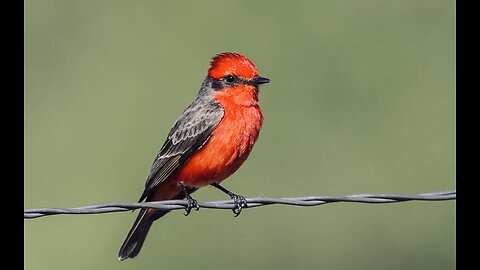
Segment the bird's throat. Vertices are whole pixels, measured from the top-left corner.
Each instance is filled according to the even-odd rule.
[[[214,93],[214,99],[224,107],[227,106],[245,106],[247,107],[258,106],[258,87],[250,85],[240,85],[222,90]]]

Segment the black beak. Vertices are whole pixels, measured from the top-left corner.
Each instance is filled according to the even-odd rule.
[[[270,82],[270,79],[263,77],[258,76],[256,77],[255,77],[251,80],[252,84],[256,85],[265,84]]]

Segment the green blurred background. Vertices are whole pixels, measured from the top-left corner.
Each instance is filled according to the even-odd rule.
[[[235,1],[27,1],[25,5],[25,158],[24,207],[70,207],[110,201],[135,202],[139,196],[152,161],[174,121],[196,94],[205,75],[210,57],[221,51],[236,51],[247,55],[273,83],[261,88],[260,99],[265,118],[263,130],[252,154],[244,166],[224,183],[226,187],[247,197],[264,196],[343,195],[361,193],[418,193],[455,189],[455,0],[392,1],[378,0],[338,0],[287,2]],[[117,262],[117,252],[136,215],[130,212],[99,215],[49,217],[24,221],[25,269],[36,269],[455,269],[455,201],[443,202],[413,202],[385,205],[334,204],[313,208],[274,206],[245,210],[238,219],[229,211],[201,210],[185,218],[180,210],[171,214],[154,225],[139,258]],[[225,195],[212,188],[206,188],[194,194],[199,201],[226,199]]]

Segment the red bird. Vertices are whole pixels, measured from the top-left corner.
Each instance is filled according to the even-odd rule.
[[[198,203],[189,195],[201,187],[212,185],[229,195],[235,202],[234,212],[237,217],[243,208],[247,207],[245,198],[231,192],[218,184],[235,172],[248,157],[259,134],[263,120],[263,115],[258,103],[259,84],[270,83],[269,79],[259,76],[259,72],[253,62],[241,54],[226,52],[217,55],[212,59],[210,67],[196,98],[184,111],[174,124],[153,163],[145,185],[145,190],[138,201],[157,201],[187,198],[186,216],[194,208],[198,209]],[[119,251],[119,260],[136,257],[140,251],[149,230],[153,222],[168,213],[169,211],[149,208],[141,210]]]

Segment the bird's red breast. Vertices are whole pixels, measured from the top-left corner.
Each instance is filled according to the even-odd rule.
[[[256,87],[248,85],[240,85],[226,91],[220,91],[215,94],[214,98],[224,109],[224,117],[213,132],[207,143],[182,167],[174,177],[183,181],[186,185],[194,187],[200,187],[214,183],[220,182],[235,172],[243,163],[248,157],[259,134],[262,125],[263,119],[262,111],[258,105],[258,93]]]

